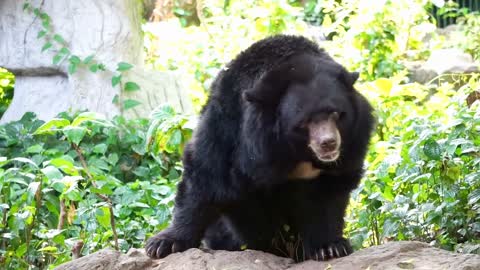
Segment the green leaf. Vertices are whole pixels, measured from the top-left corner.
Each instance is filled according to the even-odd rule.
[[[75,201],[81,201],[82,199],[82,197],[80,192],[76,187],[74,188],[70,188],[70,189],[66,191],[64,195],[70,200]]]
[[[28,185],[27,192],[32,199],[35,195],[40,186],[40,182],[32,182]]]
[[[24,3],[23,8],[23,10],[25,10],[29,8],[30,6],[30,4],[28,3]]]
[[[93,112],[85,112],[80,114],[72,121],[71,127],[72,126],[78,126],[85,122],[90,122],[104,126],[114,126],[109,122],[107,121],[103,115]]]
[[[105,154],[105,153],[107,150],[108,146],[106,144],[102,143],[102,144],[95,145],[95,146],[92,151],[95,153],[101,154]]]
[[[55,118],[45,123],[38,128],[33,134],[35,135],[39,134],[50,133],[53,131],[57,131],[66,126],[70,124],[70,121],[66,119],[63,119]]]
[[[117,71],[124,72],[122,71],[126,71],[132,68],[134,66],[130,64],[125,62],[120,62],[117,67]]]
[[[42,172],[50,181],[62,179],[64,177],[62,173],[56,167],[52,166],[48,166],[42,169],[41,170]]]
[[[128,92],[135,91],[139,90],[140,88],[138,84],[134,82],[126,82],[124,86],[124,90]]]
[[[117,93],[112,100],[113,105],[114,104],[118,104],[119,100],[119,96]]]
[[[112,87],[114,87],[120,83],[121,81],[122,75],[117,75],[119,76],[113,76],[111,80]]]
[[[42,22],[42,26],[46,29],[49,29],[50,27],[50,21],[49,20],[45,20]]]
[[[64,57],[64,54],[60,53],[57,53],[53,58],[53,64],[57,65]]]
[[[171,147],[177,147],[181,144],[182,140],[182,135],[181,130],[178,129],[174,131],[172,135],[169,139],[167,144]]]
[[[90,71],[96,73],[98,70],[98,65],[96,64],[94,64],[90,66],[89,69]]]
[[[115,165],[119,160],[118,154],[117,153],[113,153],[109,155],[108,154],[107,162],[112,165]]]
[[[84,64],[87,65],[91,63],[94,57],[94,55],[90,55],[86,57],[83,61]]]
[[[53,40],[54,40],[61,44],[61,45],[65,45],[66,43],[63,37],[58,34],[56,34],[53,36]]]
[[[51,160],[46,164],[50,164],[63,171],[67,174],[70,175],[77,175],[79,174],[77,169],[76,169],[74,165],[74,161],[72,157],[66,155],[59,158],[56,158]]]
[[[18,247],[17,247],[15,251],[15,255],[20,258],[24,256],[23,255],[27,252],[28,248],[27,243],[24,243],[22,244]]]
[[[105,71],[106,70],[106,66],[105,65],[100,63],[101,64],[96,65],[98,66],[98,70]]]
[[[42,252],[48,253],[48,252],[52,253],[56,253],[58,251],[57,247],[53,246],[48,246],[41,248],[37,251]]]
[[[46,44],[42,47],[41,52],[43,52],[47,50],[52,47],[52,43],[50,42],[46,42],[48,43],[44,43]]]
[[[135,100],[129,99],[128,99],[124,101],[123,106],[125,110],[127,110],[137,106],[141,104],[140,102]]]
[[[79,145],[79,144],[85,135],[87,130],[85,127],[80,127],[76,126],[78,127],[67,127],[63,129],[63,132],[67,138],[69,142]]]
[[[110,218],[110,212],[108,208],[109,207],[100,207],[102,208],[98,208],[96,212],[96,218],[100,225],[105,228],[107,229],[111,229]]]
[[[31,160],[27,158],[22,157],[19,157],[11,159],[13,161],[17,161],[22,163],[26,163],[31,165],[36,168],[38,168],[38,166]]]
[[[70,52],[66,47],[62,47],[59,52],[59,54],[61,54],[65,55],[70,53]]]
[[[77,68],[77,64],[71,63],[70,63],[68,67],[68,73],[70,74],[74,74],[76,72]]]
[[[71,55],[69,59],[70,63],[77,64],[77,65],[81,63],[81,59],[77,56],[75,55]]]
[[[37,39],[41,38],[45,36],[47,32],[44,30],[40,30],[42,31],[39,31],[37,35]]]
[[[26,153],[40,153],[43,149],[42,145],[38,144],[31,146],[27,148]]]
[[[442,151],[440,146],[435,140],[430,138],[425,142],[423,150],[424,154],[429,158],[435,160],[439,160],[441,157]]]

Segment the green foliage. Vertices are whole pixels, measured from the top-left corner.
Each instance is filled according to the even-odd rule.
[[[182,74],[194,103],[199,111],[206,100],[206,94],[215,76],[225,64],[238,54],[241,50],[245,49],[255,41],[272,34],[288,32],[297,32],[305,28],[305,23],[300,20],[302,9],[289,5],[287,0],[278,1],[270,0],[242,1],[231,1],[226,7],[224,1],[216,0],[202,1],[201,26],[184,27],[176,20],[162,23],[162,27],[154,27],[150,25],[144,26],[147,55],[147,63],[157,70],[173,70]],[[174,39],[165,39],[161,37],[176,35]]]
[[[476,60],[480,60],[480,35],[477,33],[480,33],[480,13],[476,12],[474,13],[470,13],[459,19],[459,24],[463,30],[460,33],[461,38],[458,39],[458,43],[456,45],[472,55]]]
[[[191,133],[191,128],[178,119],[187,119],[175,113],[171,107],[164,106],[156,114],[151,122],[145,119],[127,121],[120,116],[109,121],[93,113],[82,113],[72,116],[63,113],[48,122],[39,121],[29,112],[19,121],[0,126],[0,209],[2,213],[0,249],[0,269],[42,269],[54,266],[69,260],[71,247],[80,241],[85,244],[81,254],[87,254],[108,246],[116,246],[124,252],[131,247],[140,247],[149,234],[165,227],[170,218],[176,184],[182,171],[179,161],[180,152]],[[151,136],[162,132],[159,130],[168,130],[159,140]]]
[[[396,74],[404,68],[400,61],[407,58],[407,52],[418,51],[415,55],[419,57],[424,57],[428,48],[424,48],[422,40],[426,34],[432,33],[435,27],[426,9],[426,4],[430,1],[424,0],[380,1],[372,5],[371,1],[361,0],[341,1],[329,0],[327,1],[318,1],[315,9],[322,13],[322,26],[326,35],[332,37],[332,41],[325,43],[326,47],[351,69],[358,70],[361,74],[362,79],[371,80]]]
[[[13,74],[7,71],[7,70],[0,67],[0,118],[1,118],[7,109],[11,102],[13,98],[14,87],[15,79]]]
[[[364,246],[375,245],[391,240],[417,240],[432,243],[437,246],[450,250],[457,249],[463,244],[471,245],[469,252],[480,252],[480,145],[480,102],[468,107],[466,101],[467,94],[480,86],[479,76],[473,76],[468,83],[456,92],[448,84],[441,87],[432,95],[426,86],[411,84],[397,85],[398,81],[383,79],[362,86],[377,108],[378,125],[375,140],[368,155],[368,170],[361,186],[354,192],[347,230],[357,248]]]

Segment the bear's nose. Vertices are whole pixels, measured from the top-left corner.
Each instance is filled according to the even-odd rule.
[[[336,150],[337,146],[337,141],[333,138],[327,138],[323,140],[322,140],[320,144],[321,149],[326,152],[331,152],[335,150]]]

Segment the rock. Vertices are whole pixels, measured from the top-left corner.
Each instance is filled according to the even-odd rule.
[[[479,63],[474,62],[473,57],[459,49],[450,48],[452,49],[445,49],[433,50],[428,60],[424,63],[412,62],[414,63],[406,63],[407,69],[409,69],[410,77],[412,81],[418,82],[423,84],[431,81],[437,76],[445,74],[462,74],[475,73],[479,71]],[[445,76],[443,79],[448,81],[450,76]]]
[[[181,253],[176,253],[159,260],[153,260],[146,256],[143,249],[131,249],[126,255],[110,249],[103,250],[58,266],[55,270],[85,270],[89,269],[136,270],[271,270],[321,270],[326,269],[339,270],[412,269],[425,270],[429,269],[456,270],[480,270],[480,255],[455,253],[431,247],[425,243],[404,241],[406,242],[392,242],[379,246],[372,247],[358,251],[349,256],[324,262],[308,261],[294,265],[292,260],[275,256],[264,252],[250,250],[239,252],[218,251],[195,249],[191,249]]]
[[[57,66],[52,61],[56,51],[41,51],[45,41],[36,37],[43,28],[41,20],[34,15],[23,10],[24,1],[12,0],[0,0],[0,65],[13,73],[16,79],[12,103],[0,121],[2,123],[19,119],[28,111],[35,112],[40,119],[48,120],[60,112],[68,110],[88,110],[100,113],[110,117],[123,113],[121,106],[112,102],[113,98],[117,95],[126,100],[131,94],[121,92],[119,87],[112,87],[111,79],[119,62],[128,62],[136,67],[134,74],[127,74],[129,78],[144,78],[139,87],[147,89],[148,93],[138,94],[141,104],[149,104],[127,115],[147,117],[150,112],[147,108],[155,107],[172,98],[165,98],[166,94],[173,93],[188,101],[180,84],[175,81],[179,78],[168,73],[144,71],[143,40],[141,29],[142,0],[93,0],[77,1],[73,0],[53,1],[31,0],[32,7],[38,7],[49,15],[54,33],[61,35],[66,42],[66,46],[72,53],[82,59],[93,54],[96,60],[106,65],[108,71],[92,73],[87,67],[80,67],[74,74],[68,74],[68,61],[64,60]]]

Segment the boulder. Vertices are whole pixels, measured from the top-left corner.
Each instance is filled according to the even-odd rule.
[[[128,100],[130,93],[122,93],[118,86],[112,88],[111,79],[119,62],[128,62],[136,67],[136,71],[128,71],[126,75],[129,79],[144,78],[140,84],[141,89],[147,89],[147,93],[137,94],[142,104],[149,104],[128,115],[147,117],[151,110],[146,108],[156,107],[172,98],[165,98],[167,92],[182,96],[188,103],[184,89],[177,81],[177,76],[164,72],[144,71],[143,40],[141,29],[142,1],[134,0],[91,0],[77,1],[73,0],[53,1],[32,0],[28,1],[33,7],[37,7],[49,15],[54,33],[61,35],[66,42],[66,46],[72,53],[83,59],[93,54],[95,59],[106,66],[107,71],[95,73],[81,67],[73,74],[68,73],[68,60],[63,60],[57,65],[53,63],[53,58],[57,51],[53,50],[41,51],[45,42],[43,38],[37,39],[38,32],[43,29],[41,20],[32,13],[23,10],[24,1],[12,0],[1,0],[0,5],[0,65],[15,74],[16,79],[12,103],[0,121],[2,123],[19,119],[28,111],[35,112],[40,119],[48,120],[60,112],[70,110],[88,110],[100,113],[110,117],[124,113],[121,106],[112,102],[115,96]]]
[[[470,54],[466,53],[459,49],[451,48],[449,49],[443,49],[433,50],[430,56],[426,62],[422,63],[415,62],[411,63],[405,63],[409,71],[411,80],[422,84],[430,82],[440,75],[444,75],[441,80],[451,81],[448,75],[451,74],[460,74],[477,73],[479,70],[479,63],[475,62]]]
[[[146,256],[143,249],[132,249],[126,254],[109,249],[102,250],[59,266],[55,270],[85,270],[89,269],[134,270],[321,270],[325,269],[340,270],[367,270],[386,269],[390,270],[401,269],[435,270],[439,269],[446,270],[475,270],[480,269],[480,255],[455,253],[431,247],[427,244],[418,242],[392,242],[358,251],[349,256],[324,262],[308,261],[296,264],[290,259],[279,257],[263,252],[250,250],[238,252],[218,251],[195,249],[190,249],[182,253],[174,253],[163,259],[153,260]]]

